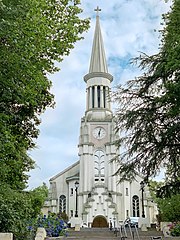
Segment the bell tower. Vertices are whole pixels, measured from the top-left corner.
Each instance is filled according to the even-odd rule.
[[[119,187],[117,184],[117,177],[113,175],[117,169],[115,163],[111,163],[111,159],[117,154],[117,150],[113,142],[118,138],[117,132],[116,134],[114,128],[115,127],[113,114],[111,108],[110,96],[109,96],[111,89],[111,83],[113,79],[112,75],[108,73],[108,70],[103,41],[101,31],[99,17],[100,10],[98,6],[96,10],[96,23],[92,49],[90,63],[89,72],[83,77],[86,84],[86,109],[84,117],[81,120],[81,124],[79,142],[80,174],[79,181],[80,179],[78,204],[80,213],[84,221],[89,223],[91,226],[95,226],[101,220],[105,224],[109,222],[109,219],[117,214],[116,198],[121,195]]]
[[[119,223],[123,221],[128,217],[139,217],[142,209],[139,202],[143,202],[141,195],[139,183],[144,179],[137,174],[135,182],[127,180],[118,184],[119,176],[115,175],[119,167],[113,159],[120,153],[115,144],[119,138],[119,134],[115,129],[115,119],[111,107],[110,97],[111,87],[111,83],[113,79],[112,75],[108,73],[108,69],[101,30],[99,16],[100,10],[98,6],[96,10],[96,23],[89,69],[88,73],[83,77],[86,85],[86,107],[84,115],[81,120],[78,149],[79,160],[69,167],[50,179],[49,202],[48,210],[58,213],[66,212],[68,214],[72,228],[76,225],[84,223],[89,227],[105,227],[110,226],[117,227]],[[152,202],[148,190],[144,190],[146,203],[145,208],[145,216],[154,221],[156,213],[156,207]],[[142,221],[144,224],[145,217]]]
[[[101,11],[98,6],[95,10],[97,12],[96,19],[96,24],[93,43],[90,63],[89,72],[89,73],[84,76],[84,82],[85,80],[87,86],[86,91],[87,96],[86,101],[86,111],[85,115],[88,120],[102,120],[106,118],[111,118],[112,116],[111,106],[109,97],[110,87],[110,83],[111,83],[113,79],[112,75],[108,73],[108,69],[106,59],[103,41],[101,31],[99,19],[99,11]]]

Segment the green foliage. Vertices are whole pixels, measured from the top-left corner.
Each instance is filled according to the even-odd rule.
[[[40,212],[46,191],[44,187],[36,189],[30,192],[22,191],[27,187],[28,171],[35,167],[34,161],[28,156],[27,151],[35,147],[34,139],[38,137],[40,120],[40,114],[44,112],[46,108],[54,106],[54,100],[50,90],[52,82],[47,78],[48,73],[52,73],[57,70],[55,63],[62,61],[64,56],[68,55],[73,47],[76,41],[82,39],[82,33],[88,29],[89,25],[89,19],[80,19],[79,14],[83,11],[79,8],[80,0],[59,0],[1,0],[0,3],[0,107],[0,161],[1,165],[0,170],[0,231],[11,231],[16,234],[25,234],[26,230],[25,226],[29,218],[36,217]]]
[[[173,189],[169,188],[168,187],[168,191],[172,191],[171,195],[169,192],[168,197],[167,196],[167,191],[163,198],[162,195],[162,189],[167,186],[166,182],[158,182],[150,180],[148,187],[149,186],[150,193],[154,201],[157,205],[158,207],[159,213],[157,217],[159,222],[163,221],[168,222],[173,222],[178,223],[176,222],[180,221],[180,214],[179,210],[180,206],[180,194],[174,195],[173,196]],[[174,223],[172,226],[174,227]]]
[[[47,184],[42,184],[44,185],[40,186],[29,192],[31,199],[31,209],[32,207],[31,212],[32,210],[31,214],[31,218],[36,218],[41,212],[42,206],[43,208],[44,203],[48,196],[48,189],[46,185]]]
[[[28,178],[25,173],[34,167],[34,162],[27,156],[27,151],[35,146],[33,139],[38,137],[38,131],[37,127],[40,122],[39,116],[46,108],[54,106],[53,96],[50,92],[51,83],[47,77],[47,73],[52,73],[56,70],[55,61],[62,61],[64,56],[69,54],[71,49],[74,47],[74,43],[82,38],[81,34],[88,28],[88,20],[80,19],[78,15],[83,11],[78,7],[79,0],[70,1],[44,0],[2,0],[0,3],[0,49],[1,56],[0,63],[0,144],[0,158],[2,163],[0,173],[0,181],[9,182],[14,189],[24,189]]]
[[[51,237],[55,237],[62,236],[67,234],[66,229],[67,229],[67,225],[62,218],[54,213],[49,212],[48,215],[49,216],[39,216],[39,217],[35,219],[31,219],[29,222],[29,224],[28,228],[30,232],[36,232],[38,227],[42,227],[45,228],[47,235],[47,236]],[[32,233],[31,235],[33,235]]]
[[[180,222],[176,223],[175,223],[170,226],[170,232],[172,236],[180,236]]]
[[[31,215],[31,202],[29,197],[27,193],[23,192],[19,192],[10,188],[8,185],[1,185],[0,188],[0,232],[13,232],[15,235],[19,233],[24,233],[24,232],[26,228],[26,224],[25,224],[27,220]]]
[[[121,154],[114,159],[121,164],[116,172],[120,177],[120,181],[126,179],[134,179],[138,171],[144,178],[146,183],[151,178],[155,176],[164,168],[167,179],[167,189],[173,189],[172,194],[177,194],[180,190],[178,186],[180,185],[180,124],[179,120],[180,106],[180,73],[179,69],[180,63],[180,30],[179,26],[180,20],[180,1],[173,1],[172,11],[164,16],[165,22],[165,26],[162,32],[162,43],[158,54],[151,56],[142,53],[138,58],[134,59],[135,63],[139,62],[139,67],[144,71],[143,75],[133,80],[129,81],[124,87],[120,86],[114,94],[114,99],[119,105],[116,114],[116,127],[117,131],[122,133],[122,137],[116,142],[117,146],[122,148]],[[166,194],[166,188],[164,188],[164,194]]]
[[[177,194],[180,193],[180,183],[179,179],[178,179],[174,181],[171,180],[169,183],[168,178],[165,183],[161,185],[162,186],[158,188],[156,193],[157,195],[157,197],[162,198],[167,198]]]
[[[170,198],[162,199],[158,199],[158,205],[160,212],[162,221],[167,222],[176,222],[180,220],[180,210],[179,212],[180,206],[180,194],[176,195],[175,195]]]
[[[170,198],[162,199],[158,199],[158,205],[159,207],[162,220],[163,221],[177,222],[180,221],[180,210],[179,212],[180,206],[180,194],[176,195],[175,195]]]
[[[41,209],[47,196],[48,188],[44,185],[39,187],[30,192],[24,191],[19,191],[12,189],[9,185],[5,184],[0,184],[0,232],[13,232],[17,239],[20,239],[20,236],[25,236],[27,233],[27,223],[30,219],[38,217],[36,216],[40,214],[41,214]]]
[[[67,214],[65,212],[61,212],[60,214],[59,212],[59,217],[62,219],[66,222],[68,222],[69,219]]]
[[[164,182],[160,181],[162,182],[158,182],[156,181],[150,180],[148,184],[148,188],[150,192],[151,196],[156,203],[157,203],[157,198],[158,200],[159,196],[157,196],[157,193],[160,188],[164,185]]]

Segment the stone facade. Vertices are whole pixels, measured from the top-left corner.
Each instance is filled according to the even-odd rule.
[[[80,134],[78,147],[79,149],[79,160],[71,166],[50,179],[49,203],[49,210],[56,212],[66,212],[73,224],[75,215],[78,215],[78,219],[82,222],[86,223],[88,227],[106,227],[111,221],[116,227],[120,221],[132,216],[140,217],[142,210],[140,184],[142,179],[138,174],[135,182],[126,181],[118,185],[118,176],[113,175],[118,168],[116,162],[110,162],[117,155],[118,151],[114,143],[119,137],[115,130],[114,116],[111,107],[109,95],[113,78],[108,72],[99,20],[99,15],[96,18],[96,25],[90,63],[89,73],[84,78],[86,85],[86,109],[85,114],[81,120]],[[145,188],[144,195],[145,215],[149,224],[155,222],[155,206],[152,202],[147,188]],[[75,182],[79,183],[78,189],[75,188]]]

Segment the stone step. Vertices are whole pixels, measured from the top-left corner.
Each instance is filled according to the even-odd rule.
[[[71,229],[68,232],[68,237],[66,237],[66,239],[77,240],[75,239],[84,240],[82,239],[89,240],[121,240],[121,237],[119,232],[115,233],[107,228],[84,228],[79,231],[75,231]],[[149,230],[145,232],[142,232],[139,228],[138,232],[139,234],[139,240],[151,240],[151,236],[162,236],[162,232],[159,232],[155,230]],[[123,240],[132,240],[131,234],[130,233],[128,229],[127,230],[127,235],[128,237]],[[134,240],[138,240],[136,233],[134,233]],[[173,240],[180,240],[180,238],[178,237],[173,237]],[[164,238],[167,240],[172,240],[172,237],[168,237],[170,238]]]
[[[75,231],[71,230],[67,232],[69,232],[69,236],[113,236],[114,233],[108,229],[103,229],[99,228],[100,229],[91,228],[87,229],[89,228],[85,229],[81,229],[80,231]]]

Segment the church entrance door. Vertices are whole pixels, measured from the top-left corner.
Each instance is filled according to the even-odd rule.
[[[104,228],[108,227],[108,224],[106,218],[102,216],[96,216],[93,221],[92,226],[92,227],[97,228]]]

